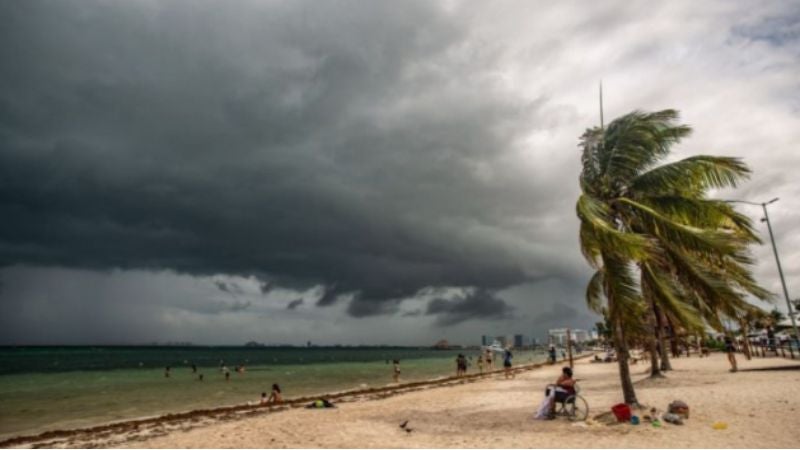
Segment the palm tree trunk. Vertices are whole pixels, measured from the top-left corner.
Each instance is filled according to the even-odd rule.
[[[748,325],[747,325],[746,321],[741,321],[740,326],[743,334],[744,342],[743,346],[744,354],[747,360],[751,360],[751,352],[748,335],[749,335]]]
[[[664,329],[665,322],[664,317],[657,306],[654,305],[655,313],[659,332],[661,364],[660,369],[663,371],[667,371],[672,370],[670,361],[668,344],[666,340]]]
[[[625,338],[623,327],[619,319],[614,319],[614,344],[616,349],[621,385],[623,391],[624,403],[638,407],[638,402],[631,377],[628,362],[629,358],[627,345]]]
[[[650,320],[653,327],[653,331],[650,335],[649,341],[651,365],[650,373],[650,377],[663,377],[659,366],[658,351],[658,343],[660,340],[660,332],[658,324],[658,320],[656,315],[657,311],[654,302],[651,297],[650,308],[651,315]]]

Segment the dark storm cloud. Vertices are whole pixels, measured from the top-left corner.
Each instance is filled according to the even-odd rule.
[[[244,290],[237,284],[233,282],[215,281],[214,283],[217,288],[221,291],[233,295],[240,295],[244,293]]]
[[[464,46],[468,31],[438,6],[427,2],[291,2],[287,3],[237,2],[32,2],[3,2],[0,11],[0,160],[0,263],[90,268],[167,269],[198,275],[240,274],[272,279],[270,286],[326,286],[320,307],[350,297],[349,313],[356,317],[395,313],[398,302],[429,286],[472,286],[496,290],[534,278],[539,257],[498,236],[514,234],[514,219],[539,213],[544,218],[553,196],[536,197],[537,187],[549,181],[523,176],[504,158],[522,131],[534,128],[545,102],[528,103],[512,92],[502,91],[483,70],[495,56],[490,48]],[[235,295],[237,287],[218,281],[218,289]],[[566,263],[555,271],[572,272]]]
[[[259,281],[259,291],[262,295],[266,295],[270,292],[271,292],[274,287],[274,284],[270,281]]]
[[[231,303],[227,304],[225,310],[229,312],[236,312],[246,310],[252,306],[252,302],[248,301],[236,301]]]
[[[427,307],[426,315],[435,315],[437,324],[445,326],[454,325],[472,319],[492,320],[508,318],[514,309],[501,299],[497,298],[494,293],[483,289],[477,289],[452,299],[437,298],[430,301]]]
[[[289,302],[286,308],[288,310],[293,310],[300,306],[304,303],[304,299],[303,298],[299,298]]]

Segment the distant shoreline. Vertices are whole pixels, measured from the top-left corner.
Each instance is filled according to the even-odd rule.
[[[195,422],[201,419],[219,420],[278,412],[304,406],[317,399],[322,398],[344,402],[359,401],[367,399],[378,399],[426,388],[461,384],[475,381],[495,375],[503,374],[503,368],[489,372],[469,374],[461,377],[450,376],[381,387],[349,390],[325,394],[287,399],[279,405],[242,404],[204,409],[198,409],[177,413],[171,413],[110,422],[88,427],[46,431],[36,434],[16,436],[0,441],[0,447],[7,448],[45,441],[60,440],[78,437],[97,435],[107,435],[126,432],[154,426],[191,421]],[[515,373],[537,369],[549,365],[546,361],[514,367]],[[593,351],[583,355],[574,357],[574,361],[593,356]]]

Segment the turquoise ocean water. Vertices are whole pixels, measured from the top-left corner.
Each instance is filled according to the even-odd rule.
[[[89,426],[105,422],[203,408],[225,406],[259,400],[261,391],[269,393],[271,383],[279,383],[286,398],[368,387],[379,387],[392,383],[392,359],[399,359],[402,372],[401,381],[413,381],[453,375],[455,371],[454,357],[460,352],[474,358],[479,350],[434,350],[425,348],[329,347],[294,348],[290,347],[193,347],[0,347],[0,438],[51,430]],[[515,352],[515,365],[545,360],[543,353]],[[220,362],[231,370],[230,381],[226,381],[220,368]],[[204,381],[198,381],[191,368],[193,363],[204,376]],[[247,370],[238,374],[233,368],[243,364]],[[169,379],[164,376],[165,366],[171,366]],[[470,372],[478,369],[473,363]]]

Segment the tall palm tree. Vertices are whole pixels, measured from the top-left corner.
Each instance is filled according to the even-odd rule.
[[[587,288],[587,300],[591,308],[599,310],[605,302],[614,331],[614,342],[617,348],[623,392],[626,403],[637,403],[627,364],[626,330],[649,328],[661,342],[662,360],[668,368],[667,349],[662,332],[665,319],[688,330],[702,330],[705,323],[721,329],[723,316],[734,317],[746,304],[746,292],[763,299],[770,294],[756,285],[747,267],[752,262],[747,253],[747,244],[758,241],[748,218],[737,213],[729,203],[706,198],[708,189],[731,187],[750,173],[747,167],[737,158],[697,156],[657,166],[669,153],[671,146],[690,134],[689,126],[676,124],[678,114],[673,109],[650,113],[636,111],[616,119],[605,129],[596,127],[586,131],[581,139],[582,155],[581,194],[577,203],[577,214],[581,221],[580,237],[583,255],[596,271]]]

